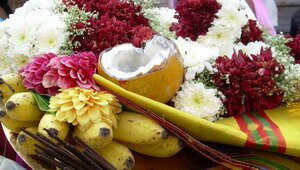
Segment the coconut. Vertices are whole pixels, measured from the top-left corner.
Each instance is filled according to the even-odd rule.
[[[118,45],[110,49],[108,49],[102,52],[99,57],[98,74],[120,86],[130,91],[144,96],[160,102],[166,103],[173,97],[179,89],[182,83],[184,74],[184,68],[181,56],[177,47],[173,41],[162,36],[156,36],[152,39],[145,42],[143,48],[138,48],[129,43]]]

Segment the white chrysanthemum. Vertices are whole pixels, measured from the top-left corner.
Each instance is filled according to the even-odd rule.
[[[44,24],[38,29],[36,39],[34,43],[35,45],[35,55],[37,55],[50,52],[58,54],[60,50],[60,49],[64,44],[65,43],[67,38],[68,38],[68,34],[66,30],[66,26],[62,19],[61,20],[60,15],[54,15],[49,18],[48,22]]]
[[[189,41],[184,39],[180,37],[174,42],[176,43],[181,54],[184,62],[184,67],[187,68],[185,76],[186,81],[187,80],[191,80],[195,79],[196,73],[200,73],[206,69],[211,72],[214,70],[209,62],[210,60],[214,60],[218,55],[218,50],[213,49],[206,47],[203,46],[197,42]]]
[[[36,26],[32,24],[25,19],[21,20],[22,19],[18,20],[16,19],[13,21],[17,21],[15,25],[11,24],[9,29],[7,31],[10,36],[9,39],[9,52],[8,50],[9,56],[15,56],[16,54],[20,54],[24,55],[29,56],[31,55],[32,45],[33,47],[32,42],[34,41],[36,32]]]
[[[251,42],[246,45],[245,45],[241,43],[236,44],[235,46],[228,50],[226,54],[223,54],[229,57],[230,59],[234,51],[237,52],[240,50],[242,50],[245,54],[249,55],[253,54],[254,55],[260,54],[261,48],[266,49],[270,47],[270,46],[265,43],[260,41],[255,41],[257,42]]]
[[[10,65],[11,63],[10,59],[5,56],[4,56],[0,54],[0,69],[1,67],[0,71],[0,75],[4,75],[10,73],[12,73],[13,72]]]
[[[10,72],[11,69],[10,64],[11,63],[7,57],[7,50],[8,46],[7,46],[8,44],[7,39],[4,35],[2,38],[0,36],[0,69],[1,67],[0,71],[0,75],[6,74]]]
[[[245,0],[217,0],[218,3],[222,4],[222,6],[227,4],[227,5],[229,4],[233,6],[234,6],[241,11],[242,10],[243,10],[248,18],[248,19],[252,19],[256,20],[256,18],[253,12]]]
[[[6,32],[9,27],[9,19],[8,19],[6,20],[5,20],[1,22],[0,23],[0,38],[4,36],[7,37],[8,36]]]
[[[176,13],[175,9],[165,8],[166,7],[163,7],[159,8],[153,8],[149,10],[151,10],[155,13],[157,13],[159,18],[159,22],[162,24],[169,24],[173,22],[177,22],[177,20],[178,19],[174,18],[175,13]]]
[[[174,16],[176,12],[175,9],[165,8],[166,7],[162,7],[160,8],[155,8],[145,9],[144,11],[144,15],[149,19],[151,27],[158,33],[167,37],[171,39],[175,39],[175,33],[170,31],[169,29],[171,25],[173,22],[177,22],[177,20]]]
[[[220,51],[220,55],[227,53],[228,49],[232,49],[237,40],[241,38],[242,28],[247,24],[249,19],[252,18],[253,13],[248,11],[247,6],[239,0],[217,0],[220,5],[221,5],[221,9],[216,13],[216,17],[212,23],[212,25],[209,29],[205,36],[199,36],[197,41],[206,46],[218,48]]]
[[[11,64],[11,68],[13,72],[13,73],[17,73],[20,68],[24,66],[24,65],[28,63],[29,59],[30,58],[24,55],[17,55],[10,58],[11,61],[10,66]]]
[[[222,20],[223,22],[227,22],[229,24],[233,27],[242,27],[246,25],[248,21],[248,17],[247,19],[245,11],[241,10],[238,10],[237,7],[231,4],[225,4],[227,5],[223,5],[221,10],[219,10],[219,12],[215,15],[219,18],[215,20]]]
[[[239,37],[240,37],[241,33],[241,28],[239,27],[235,28],[229,27],[225,27],[218,24],[218,26],[214,26],[210,28],[209,27],[209,31],[206,36],[199,36],[199,37],[197,41],[203,44],[205,44],[205,46],[213,47],[217,48],[221,50],[224,47],[232,46]]]
[[[17,9],[14,14],[11,14],[9,18],[0,24],[0,60],[1,74],[5,72],[17,72],[19,68],[23,66],[28,61],[30,57],[43,53],[52,52],[58,53],[61,46],[65,43],[67,35],[66,34],[66,26],[63,20],[63,14],[59,14],[53,11],[56,4],[58,0],[30,0],[25,3],[23,7]]]
[[[21,8],[17,8],[14,13],[14,15],[19,16],[23,16],[29,13],[32,13],[33,11],[42,9],[43,10],[49,10],[54,9],[55,5],[55,4],[54,0],[42,0],[44,1],[38,0],[30,0],[26,2]]]
[[[192,83],[186,82],[180,87],[182,88],[172,100],[174,102],[175,108],[186,112],[196,116],[202,118],[206,119],[210,121],[213,121],[217,119],[221,113],[222,107],[223,106],[221,100],[216,96],[217,94],[217,90],[215,89],[206,89],[204,85],[201,83]]]

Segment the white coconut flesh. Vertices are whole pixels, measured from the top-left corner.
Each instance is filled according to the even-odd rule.
[[[102,68],[106,71],[105,72],[111,76],[118,78],[119,80],[124,79],[128,79],[142,75],[144,75],[158,69],[164,68],[168,60],[168,59],[175,50],[175,46],[172,41],[161,36],[155,36],[151,41],[147,41],[144,48],[137,48],[132,45],[128,43],[119,45],[115,47],[108,51],[103,52],[100,60]]]

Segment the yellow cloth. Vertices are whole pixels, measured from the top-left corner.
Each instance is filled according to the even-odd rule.
[[[166,120],[174,124],[200,141],[206,141],[226,144],[245,147],[245,146],[274,151],[275,152],[280,152],[298,157],[300,157],[300,104],[296,103],[292,106],[288,107],[282,107],[271,110],[267,110],[261,113],[259,112],[242,116],[232,117],[221,120],[213,123],[176,109],[165,104],[161,103],[128,91],[107,80],[100,76],[95,74],[94,78],[97,84],[120,96],[124,97],[138,105],[144,109],[149,110],[157,114]],[[242,122],[246,122],[243,129],[238,122]],[[266,116],[270,120],[265,120],[263,116]]]

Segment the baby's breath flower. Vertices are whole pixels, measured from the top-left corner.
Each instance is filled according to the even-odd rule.
[[[273,57],[279,61],[282,65],[284,65],[285,69],[284,73],[280,76],[276,78],[276,81],[279,87],[285,91],[284,96],[284,102],[290,102],[299,101],[300,99],[300,90],[299,86],[300,82],[300,66],[299,64],[295,64],[295,60],[294,59],[290,54],[290,49],[288,46],[284,45],[291,40],[289,39],[284,37],[284,35],[280,34],[276,36],[266,35],[264,35],[265,42],[271,46],[272,46]]]

